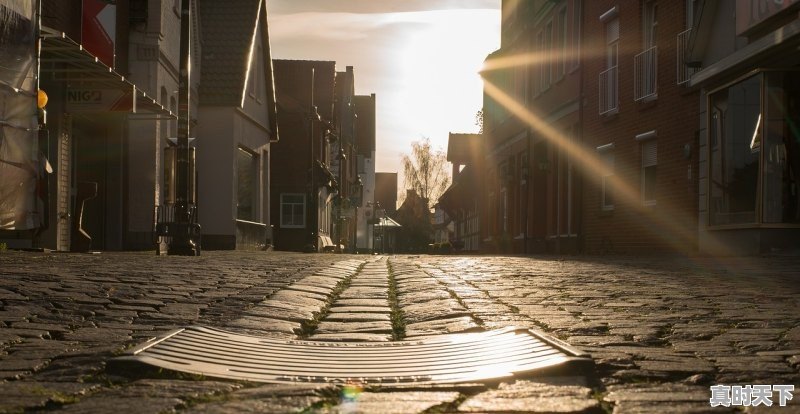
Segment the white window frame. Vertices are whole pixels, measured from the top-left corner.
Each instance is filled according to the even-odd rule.
[[[281,228],[306,228],[307,205],[307,201],[306,194],[302,193],[282,193],[280,196],[280,224]],[[287,205],[291,205],[293,206],[298,205],[302,205],[302,224],[284,224],[284,207]],[[298,196],[302,197],[302,204],[294,202],[291,203],[284,201],[286,196]]]

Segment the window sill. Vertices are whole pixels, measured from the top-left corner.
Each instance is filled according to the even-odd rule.
[[[305,225],[287,225],[281,224],[279,228],[288,229],[305,229]]]
[[[611,110],[600,114],[600,116],[605,118],[608,119],[612,118],[619,114],[619,107],[616,108]]]
[[[615,211],[614,206],[603,206],[598,212],[598,216],[600,217],[604,217],[613,216]]]

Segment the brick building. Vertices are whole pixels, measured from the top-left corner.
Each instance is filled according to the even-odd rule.
[[[579,58],[581,35],[581,0],[561,1],[503,1],[501,48],[488,57],[483,75],[486,82],[484,112],[487,199],[481,222],[485,249],[519,252],[561,252],[576,251],[579,247],[580,178],[576,172],[574,147],[579,139],[581,127],[581,67]]]
[[[481,172],[485,168],[484,139],[482,134],[449,133],[447,159],[452,165],[452,183],[440,197],[437,205],[442,208],[453,222],[452,244],[454,249],[461,251],[479,251],[481,247],[480,220],[480,213],[484,209],[485,195],[484,177]]]
[[[280,250],[309,251],[320,251],[333,244],[331,237],[331,211],[333,207],[333,197],[338,188],[338,184],[330,169],[330,134],[339,134],[334,128],[335,61],[275,60],[273,62],[278,110],[278,126],[281,136],[280,142],[274,144],[271,151],[271,167],[274,172],[271,182],[271,211],[274,228],[275,247]]]
[[[665,251],[692,252],[696,250],[698,161],[696,91],[685,87],[686,75],[681,47],[692,19],[692,1],[683,2],[646,0],[631,2],[599,0],[584,2],[582,59],[583,97],[582,137],[586,156],[581,165],[586,179],[583,194],[582,215],[585,251],[617,253]]]

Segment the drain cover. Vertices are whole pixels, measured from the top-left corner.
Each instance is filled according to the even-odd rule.
[[[533,375],[538,371],[557,367],[568,372],[581,371],[593,365],[589,356],[558,340],[530,330],[509,328],[486,332],[443,335],[416,341],[378,342],[330,342],[295,340],[280,340],[239,334],[206,327],[191,327],[177,330],[133,349],[129,355],[115,359],[119,363],[137,362],[172,370],[214,377],[270,383],[301,382],[325,383],[400,384],[446,384],[490,381],[513,376]]]

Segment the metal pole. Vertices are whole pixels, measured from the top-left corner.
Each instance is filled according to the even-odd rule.
[[[176,193],[175,216],[175,231],[168,249],[168,255],[179,255],[194,256],[199,255],[199,248],[190,237],[189,185],[189,145],[190,123],[190,72],[191,0],[181,0],[181,17],[180,48],[179,53],[180,63],[178,105],[177,149],[176,154]]]
[[[309,124],[310,156],[310,187],[309,213],[311,213],[311,219],[309,222],[313,227],[309,226],[312,230],[310,235],[311,239],[310,243],[311,251],[317,252],[317,233],[319,226],[319,207],[317,203],[319,197],[315,184],[315,165],[314,142],[315,138],[314,133],[314,120],[318,115],[314,102],[315,74],[315,68],[311,67],[311,86]]]

